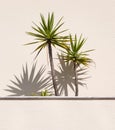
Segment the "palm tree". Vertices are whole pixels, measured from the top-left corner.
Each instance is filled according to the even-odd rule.
[[[81,68],[81,66],[83,66],[88,67],[89,63],[93,62],[91,61],[93,60],[89,58],[87,53],[91,51],[92,51],[94,50],[81,51],[81,49],[86,41],[86,39],[81,37],[83,36],[81,34],[80,36],[77,40],[77,38],[76,34],[73,40],[72,36],[71,34],[69,38],[70,40],[70,45],[68,50],[68,48],[63,51],[64,55],[63,56],[65,61],[67,62],[71,62],[73,63],[73,67],[75,79],[75,88],[76,86],[75,96],[78,96],[78,85],[79,83],[78,78],[79,80],[78,76],[77,69]]]
[[[38,25],[34,23],[34,27],[33,25],[32,28],[34,31],[35,32],[28,32],[26,33],[34,37],[35,37],[35,41],[34,41],[31,43],[26,44],[26,45],[37,44],[38,44],[37,48],[33,51],[35,52],[37,51],[36,57],[37,57],[43,48],[48,47],[49,58],[51,70],[51,73],[53,85],[54,91],[56,96],[58,96],[58,92],[55,79],[55,73],[53,60],[52,51],[52,46],[58,46],[64,48],[66,48],[65,42],[67,38],[67,36],[61,36],[59,35],[68,30],[61,30],[60,32],[60,29],[64,23],[63,21],[62,23],[62,18],[60,18],[58,22],[54,26],[54,13],[50,14],[51,13],[48,13],[48,17],[46,20],[42,14],[40,15],[41,19],[40,25]]]

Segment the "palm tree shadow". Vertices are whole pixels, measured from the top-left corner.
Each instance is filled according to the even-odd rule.
[[[75,84],[74,86],[75,82],[75,79],[73,65],[72,63],[68,63],[63,60],[63,57],[59,56],[58,55],[59,61],[59,70],[55,70],[56,81],[58,89],[59,95],[63,95],[68,96],[69,94],[70,88],[75,94]],[[79,68],[75,71],[77,71],[78,79],[78,85],[82,86],[86,86],[86,85],[82,80],[86,79],[88,77],[84,77],[84,75],[85,75],[87,71],[86,72],[86,68]]]
[[[4,89],[7,91],[12,93],[12,94],[8,96],[39,96],[41,95],[41,91],[43,90],[47,90],[46,89],[50,91],[50,90],[52,87],[51,82],[49,81],[51,81],[50,77],[48,77],[44,78],[45,67],[43,65],[35,75],[36,64],[33,65],[31,71],[29,75],[29,73],[27,63],[25,67],[23,65],[22,70],[23,70],[22,73],[19,78],[15,75],[14,76],[16,81],[10,80],[13,85],[7,85],[8,87],[8,89]]]

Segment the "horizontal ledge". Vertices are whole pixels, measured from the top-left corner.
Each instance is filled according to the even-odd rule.
[[[115,97],[57,97],[59,96],[55,97],[57,96],[51,97],[47,96],[49,97],[45,96],[46,97],[38,96],[29,96],[25,97],[27,96],[23,97],[21,97],[17,96],[19,97],[15,96],[11,96],[9,97],[0,97],[0,100],[76,100],[80,101],[81,100],[115,100]]]

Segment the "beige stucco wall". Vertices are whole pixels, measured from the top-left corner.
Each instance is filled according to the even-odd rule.
[[[85,47],[87,49],[95,49],[95,51],[91,53],[91,57],[95,60],[96,66],[92,65],[90,69],[89,74],[91,78],[87,80],[87,88],[80,87],[80,96],[115,96],[115,62],[114,58],[115,46],[115,0],[56,0],[0,0],[0,96],[6,96],[8,93],[2,90],[7,88],[7,83],[8,85],[11,78],[12,80],[14,74],[19,75],[22,71],[22,64],[28,63],[31,67],[34,55],[30,55],[34,48],[34,46],[23,46],[24,43],[30,42],[34,39],[24,33],[31,30],[32,21],[39,22],[39,14],[42,13],[46,16],[48,12],[54,12],[57,19],[63,16],[65,22],[64,29],[68,28],[70,33],[75,34],[76,32],[79,36],[81,33],[86,37],[88,37],[87,43]],[[115,123],[115,101],[0,101],[0,130],[71,130],[115,130]],[[39,66],[43,64],[48,64],[47,59],[47,51],[44,51],[40,56],[38,60]]]
[[[0,130],[114,130],[115,128],[115,101],[44,101],[46,100],[42,101],[38,100],[40,101],[0,101]]]
[[[0,96],[7,95],[7,93],[3,90],[8,86],[5,86],[11,82],[8,82],[12,79],[14,74],[19,75],[22,71],[22,64],[28,63],[31,66],[33,62],[34,54],[32,55],[31,53],[36,46],[23,46],[24,43],[32,42],[33,38],[29,36],[24,32],[28,31],[32,31],[31,30],[32,21],[38,23],[40,19],[39,15],[42,13],[46,16],[48,12],[54,12],[56,20],[63,16],[65,16],[63,20],[65,23],[63,29],[69,29],[67,34],[72,33],[72,34],[76,33],[79,35],[82,33],[88,39],[86,45],[83,47],[86,49],[94,49],[96,50],[90,54],[91,58],[93,58],[96,64],[96,66],[92,64],[89,70],[89,74],[90,78],[86,81],[88,89],[80,87],[80,96],[115,96],[115,81],[114,83],[115,77],[115,62],[114,58],[115,42],[115,0],[84,0],[86,1],[80,0],[57,0],[59,1],[49,0],[51,1],[45,0],[13,0],[8,1],[4,0],[0,0],[0,36],[1,34],[0,43]],[[45,50],[39,55],[38,62],[39,66],[44,65],[42,64],[48,65],[47,56],[47,51]],[[55,59],[55,54],[54,57]],[[55,65],[56,67],[56,62]]]

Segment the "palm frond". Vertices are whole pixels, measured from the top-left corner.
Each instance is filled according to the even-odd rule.
[[[65,47],[65,51],[63,53],[65,61],[67,62],[71,61],[72,62],[76,62],[76,64],[80,65],[81,64],[87,66],[89,65],[89,62],[90,64],[93,60],[88,57],[88,52],[94,51],[92,50],[94,49],[90,50],[83,51],[81,50],[86,41],[86,39],[84,38],[82,38],[82,33],[78,39],[76,34],[74,37],[74,38],[73,40],[71,33],[70,36],[70,44],[69,49],[66,49]]]
[[[38,43],[38,41],[34,42],[23,44],[26,45],[30,45]]]
[[[47,46],[49,41],[50,41],[51,45],[55,46],[53,47],[58,46],[63,48],[67,48],[66,45],[65,45],[68,39],[68,36],[62,36],[60,35],[67,31],[67,29],[63,30],[61,30],[61,28],[64,23],[65,22],[62,22],[63,17],[59,19],[59,20],[55,25],[54,20],[54,13],[48,13],[47,19],[45,19],[44,15],[40,14],[41,21],[40,21],[38,25],[37,24],[33,22],[33,27],[32,25],[33,32],[27,32],[27,34],[34,37],[35,39],[35,41],[25,44],[25,45],[29,45],[36,44],[38,45],[36,49],[35,48],[34,52],[38,51],[39,52],[35,55],[38,56],[40,52],[41,52],[45,45],[46,46]],[[37,43],[41,43],[42,44],[37,44]],[[44,44],[45,43],[47,44]]]
[[[43,43],[36,48],[33,52],[33,53],[37,51],[38,51],[39,54],[41,50],[45,47],[46,47],[47,43],[45,42]]]
[[[44,30],[47,31],[47,26],[46,21],[43,15],[41,14],[40,13],[41,21],[42,21],[41,24]]]

